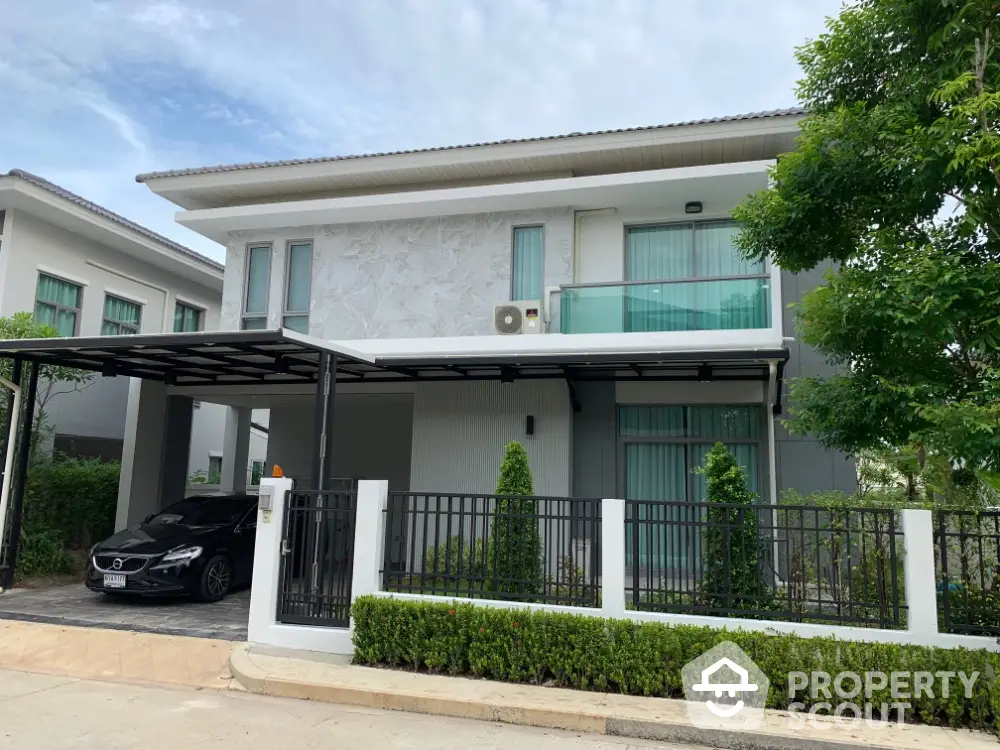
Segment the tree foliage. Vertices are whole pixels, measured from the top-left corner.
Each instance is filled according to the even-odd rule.
[[[708,507],[704,536],[705,546],[702,554],[705,567],[701,586],[708,602],[723,609],[765,609],[767,589],[763,584],[760,562],[761,542],[758,532],[758,520],[754,505],[756,497],[748,488],[746,473],[723,443],[716,443],[706,456],[703,472],[705,476]]]
[[[496,489],[497,503],[493,518],[489,551],[491,588],[496,592],[534,594],[542,582],[541,545],[539,534],[538,503],[532,496],[534,492],[533,481],[526,451],[519,442],[513,441],[507,445]]]
[[[797,92],[808,111],[795,152],[782,157],[772,172],[772,188],[748,198],[734,213],[744,226],[737,242],[750,258],[770,256],[784,268],[797,272],[830,260],[839,265],[824,285],[807,294],[798,311],[799,336],[839,369],[836,376],[803,379],[791,384],[792,429],[816,435],[824,444],[850,452],[907,445],[922,455],[931,450],[975,468],[1000,469],[1000,408],[997,404],[997,348],[1000,336],[1000,65],[997,47],[999,3],[985,0],[860,0],[829,22],[827,32],[797,50],[805,74]]]

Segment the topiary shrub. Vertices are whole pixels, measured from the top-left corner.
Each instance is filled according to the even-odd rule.
[[[759,536],[757,511],[755,505],[756,495],[748,490],[746,473],[723,443],[716,443],[707,456],[702,471],[706,477],[708,507],[703,549],[704,569],[701,587],[707,604],[722,609],[744,609],[751,610],[768,609],[770,597],[762,578],[761,561],[761,540]]]
[[[35,461],[30,468],[24,503],[24,528],[51,529],[59,532],[66,549],[84,549],[113,533],[117,501],[120,470],[119,462],[104,462],[95,459],[60,458],[53,460]]]
[[[458,536],[453,536],[450,540],[428,550],[424,573],[431,576],[438,575],[454,581],[455,587],[464,588],[471,581],[484,582],[487,576],[487,567],[486,540],[476,539],[471,541],[463,540]],[[460,541],[463,542],[460,550]]]
[[[513,441],[507,445],[496,490],[497,504],[493,515],[489,549],[490,587],[494,592],[529,595],[537,593],[543,585],[540,537],[537,500],[530,496],[534,494],[533,481],[526,452],[520,443]]]

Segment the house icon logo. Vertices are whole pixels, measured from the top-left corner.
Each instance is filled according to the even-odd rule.
[[[681,671],[687,700],[689,718],[694,725],[705,728],[752,729],[760,726],[763,721],[763,710],[766,704],[769,687],[768,678],[735,643],[727,641],[718,644],[683,667]]]

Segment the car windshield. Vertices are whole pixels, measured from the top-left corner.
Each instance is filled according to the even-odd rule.
[[[155,524],[174,524],[192,526],[206,526],[228,524],[237,521],[249,508],[248,498],[232,497],[190,497],[170,506],[156,514],[149,522]]]

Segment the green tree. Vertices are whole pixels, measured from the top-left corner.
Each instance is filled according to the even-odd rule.
[[[534,492],[533,481],[525,448],[514,440],[507,445],[496,489],[497,501],[490,538],[489,555],[491,570],[490,579],[492,591],[522,594],[536,593],[542,581],[541,543],[539,533],[538,502],[532,496]]]
[[[831,260],[839,267],[827,274],[827,283],[807,294],[798,311],[798,335],[838,368],[838,375],[794,380],[790,388],[792,429],[814,435],[826,445],[850,452],[910,445],[920,456],[936,453],[975,469],[1000,469],[1000,408],[997,404],[1000,301],[1000,68],[995,41],[1000,3],[986,0],[860,0],[829,22],[827,32],[797,50],[804,74],[797,93],[808,111],[795,152],[782,157],[772,171],[772,187],[746,200],[734,213],[743,228],[737,242],[749,258],[770,257],[787,270],[800,271]]]
[[[758,531],[758,520],[755,505],[756,495],[748,489],[746,474],[733,455],[722,443],[716,443],[706,456],[702,470],[706,479],[708,506],[702,554],[705,564],[701,587],[707,603],[721,609],[738,609],[757,610],[765,608],[767,588],[764,584],[760,567],[761,540]]]
[[[90,383],[93,377],[91,373],[77,369],[52,365],[41,365],[39,372],[39,382],[34,416],[32,451],[36,449],[39,441],[45,434],[46,429],[47,409],[53,398],[63,393],[84,389]],[[0,317],[0,340],[47,338],[60,337],[59,332],[53,327],[37,323],[30,312],[20,312],[8,317]],[[0,359],[0,375],[8,379],[12,376],[13,362],[9,359]],[[0,424],[6,423],[7,413],[7,400],[5,395],[0,398]],[[22,385],[27,385],[26,368],[23,369]],[[6,442],[7,434],[1,434],[0,446]]]

